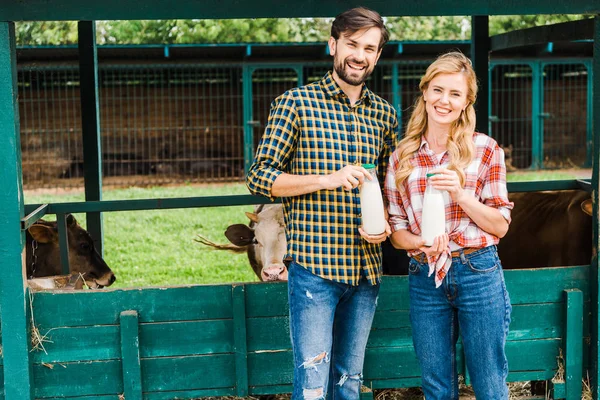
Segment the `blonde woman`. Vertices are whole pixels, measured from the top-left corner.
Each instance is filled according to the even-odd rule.
[[[503,151],[493,139],[484,134],[475,132],[475,112],[473,107],[477,93],[477,80],[470,61],[462,53],[451,52],[441,56],[429,66],[420,83],[421,96],[417,100],[403,139],[391,156],[385,186],[389,207],[389,220],[392,231],[391,240],[395,248],[406,249],[411,257],[409,267],[410,314],[414,346],[422,371],[422,387],[427,400],[459,400],[456,355],[456,343],[460,332],[464,348],[467,367],[477,399],[508,399],[506,380],[508,369],[504,348],[510,320],[511,307],[496,246],[508,230],[512,205],[507,198],[506,173]],[[446,224],[444,234],[435,238],[431,246],[426,246],[421,234],[423,199],[427,183],[444,193]],[[435,174],[427,180],[427,174]]]

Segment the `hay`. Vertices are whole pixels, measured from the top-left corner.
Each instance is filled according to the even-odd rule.
[[[44,343],[53,343],[47,339],[47,335],[52,329],[49,330],[42,336],[39,330],[35,323],[34,317],[33,306],[33,292],[29,291],[29,303],[31,318],[31,351],[44,351],[45,354],[48,354],[44,346]]]

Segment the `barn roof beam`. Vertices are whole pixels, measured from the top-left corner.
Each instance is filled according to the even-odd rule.
[[[239,18],[332,17],[353,6],[365,6],[376,10],[383,15],[390,16],[482,15],[553,14],[593,14],[600,13],[600,6],[597,0],[531,0],[524,2],[516,1],[506,2],[494,0],[455,0],[449,7],[448,3],[435,0],[426,0],[405,2],[376,0],[333,2],[318,0],[310,0],[291,2],[273,2],[269,0],[178,0],[148,0],[141,2],[134,0],[110,0],[96,1],[64,0],[21,0],[8,2],[2,6],[1,19],[10,21],[31,20],[115,20],[200,18],[204,19]]]
[[[518,30],[490,37],[490,49],[492,52],[501,50],[538,44],[546,44],[550,42],[571,41],[579,41],[592,39],[594,34],[594,19],[585,19],[583,20],[573,21]]]

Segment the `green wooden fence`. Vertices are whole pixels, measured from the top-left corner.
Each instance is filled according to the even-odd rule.
[[[289,333],[286,283],[237,284],[73,292],[30,292],[32,321],[43,340],[32,353],[34,392],[35,399],[118,399],[121,394],[127,399],[176,399],[209,396],[240,396],[291,392],[293,367]],[[589,366],[588,352],[590,336],[587,315],[590,310],[590,266],[504,271],[513,307],[512,321],[507,346],[510,381],[549,380],[555,377],[561,364],[566,378],[556,385],[555,398],[581,399],[582,370]],[[419,368],[412,344],[412,335],[408,314],[408,278],[384,277],[366,355],[364,374],[365,386],[375,389],[420,386]],[[466,370],[460,342],[458,348],[458,370],[465,376]]]

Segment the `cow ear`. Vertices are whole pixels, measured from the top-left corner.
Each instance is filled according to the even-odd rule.
[[[225,232],[225,235],[231,243],[237,246],[247,246],[252,244],[255,236],[253,230],[246,225],[242,224],[236,224],[229,226]]]
[[[28,230],[31,235],[32,235],[33,239],[40,243],[47,243],[56,242],[57,238],[57,235],[52,228],[41,224],[33,224]]]
[[[592,201],[591,199],[587,199],[581,203],[581,207],[584,212],[590,216],[592,216]]]
[[[66,214],[66,220],[67,226],[72,227],[76,225],[77,224],[77,220],[75,218],[72,214]]]
[[[252,221],[256,223],[258,223],[258,215],[255,213],[245,212],[246,216]]]

